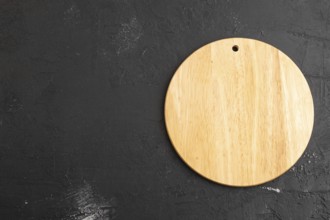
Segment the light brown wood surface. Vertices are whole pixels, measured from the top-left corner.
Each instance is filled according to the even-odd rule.
[[[295,164],[303,153],[309,141],[313,127],[314,115],[313,101],[309,87],[302,73],[292,60],[281,51],[270,45],[256,40],[240,38],[230,38],[211,43],[197,50],[184,61],[173,76],[168,89],[165,102],[165,117],[166,127],[171,141],[180,157],[194,170],[201,175],[213,181],[230,186],[254,186],[271,180],[282,174]]]

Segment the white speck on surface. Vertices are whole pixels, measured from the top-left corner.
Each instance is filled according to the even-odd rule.
[[[124,52],[128,51],[136,46],[138,40],[139,40],[143,33],[142,32],[142,26],[138,21],[136,17],[134,17],[127,23],[123,23],[122,22],[121,27],[116,36],[113,43],[116,45],[116,52],[118,55]]]
[[[78,7],[74,4],[64,12],[64,18],[65,24],[74,25],[79,23],[80,15],[80,11]]]
[[[261,188],[269,191],[273,191],[277,193],[280,193],[282,191],[280,189],[271,187],[263,187]]]

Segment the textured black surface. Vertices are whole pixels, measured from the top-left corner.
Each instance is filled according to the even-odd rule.
[[[330,2],[326,0],[252,0],[248,1],[210,0],[143,0],[139,1],[111,0],[22,1],[16,0],[0,1],[0,219],[63,219],[67,220],[125,219],[239,219],[251,220],[268,219],[330,219],[330,22]],[[234,36],[255,38],[270,43],[288,54],[304,72],[312,91],[315,107],[315,125],[311,141],[304,155],[292,169],[276,180],[261,186],[249,188],[229,188],[210,182],[191,171],[177,156],[170,143],[164,126],[163,109],[164,96],[170,79],[178,65],[192,52],[203,45],[215,40]]]

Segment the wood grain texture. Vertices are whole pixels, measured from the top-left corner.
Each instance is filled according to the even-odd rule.
[[[174,75],[168,89],[165,102],[165,115],[166,127],[171,141],[180,157],[194,170],[204,177],[219,183],[232,186],[254,186],[271,180],[282,174],[295,164],[303,153],[309,141],[312,132],[314,117],[313,101],[309,87],[302,73],[292,60],[281,51],[270,45],[256,40],[240,38],[230,38],[211,43],[197,50],[183,62]],[[239,51],[233,51],[236,44]]]

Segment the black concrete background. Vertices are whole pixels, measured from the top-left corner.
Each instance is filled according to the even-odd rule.
[[[102,219],[229,219],[259,220],[264,219],[330,219],[330,13],[330,1],[324,0],[253,0],[247,1],[239,0],[129,0],[31,0],[27,1],[11,0],[0,0],[0,219],[83,219],[87,220]],[[164,97],[169,81],[178,65],[192,52],[203,45],[215,40],[234,36],[260,39],[279,48],[290,56],[304,72],[312,91],[315,107],[315,125],[311,141],[304,155],[292,169],[276,180],[261,186],[249,188],[230,188],[210,182],[191,171],[177,156],[170,143],[164,126],[163,109]]]

